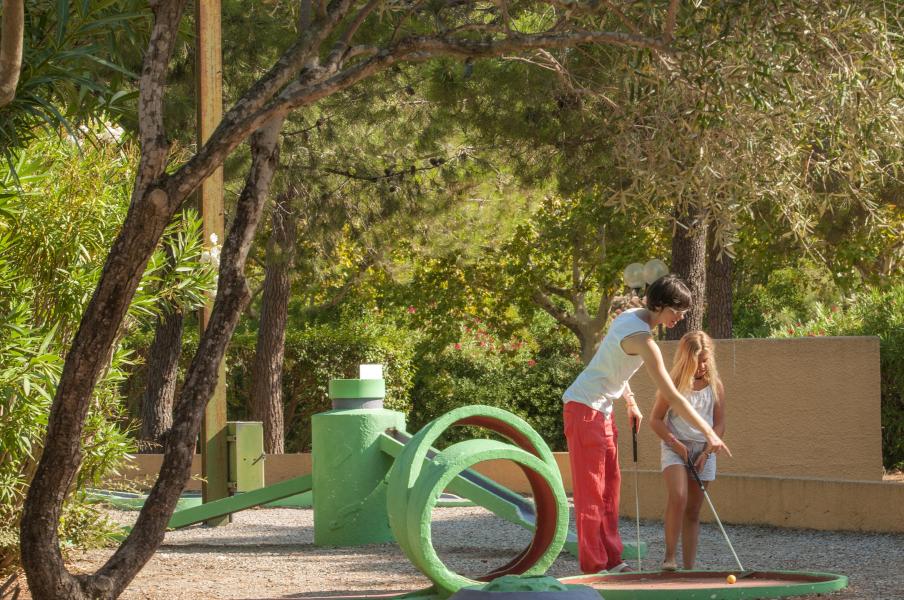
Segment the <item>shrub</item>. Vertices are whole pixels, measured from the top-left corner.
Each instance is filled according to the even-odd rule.
[[[748,290],[740,290],[734,302],[733,326],[735,337],[767,337],[772,330],[785,329],[816,317],[815,307],[820,304],[838,304],[841,300],[841,295],[826,268],[806,259],[801,259],[796,265],[771,271],[765,284],[755,284]]]
[[[288,331],[286,337],[283,383],[286,431],[286,452],[310,451],[311,440],[310,419],[312,415],[329,409],[328,381],[335,378],[358,378],[358,366],[363,363],[383,363],[386,382],[385,408],[409,412],[409,394],[414,380],[414,333],[397,327],[381,323],[378,314],[364,313],[356,319],[342,319],[335,323],[317,324],[298,331]],[[244,333],[234,337],[229,349],[227,394],[230,407],[230,419],[245,417],[250,394],[250,375],[254,357],[256,338],[255,333]]]
[[[565,450],[561,397],[564,390],[573,380],[582,367],[571,338],[558,332],[551,323],[538,319],[537,325],[524,335],[502,340],[481,322],[462,327],[460,340],[437,351],[431,351],[418,356],[416,380],[412,392],[412,408],[409,417],[409,429],[415,431],[431,420],[457,407],[473,404],[482,404],[502,408],[520,416],[533,426],[554,450]],[[448,432],[442,442],[447,443],[485,434],[473,428],[462,428]]]
[[[17,180],[8,169],[0,174],[3,188],[0,197],[0,397],[0,571],[18,561],[18,524],[26,492],[40,455],[50,407],[70,338],[76,329],[84,305],[95,287],[108,246],[128,208],[132,161],[126,149],[85,145],[82,150],[70,143],[52,138],[40,138],[20,154],[16,167]],[[128,354],[120,349],[114,352],[106,372],[95,389],[82,436],[83,461],[72,487],[78,489],[96,484],[119,465],[134,447],[126,429],[118,388],[131,359]],[[72,494],[65,502],[59,532],[64,547],[93,543],[106,537],[107,525],[79,494]]]

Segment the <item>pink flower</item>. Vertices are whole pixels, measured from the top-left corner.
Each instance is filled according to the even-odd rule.
[[[793,335],[794,331],[793,328],[788,328],[787,332],[789,335]]]
[[[461,350],[462,348],[462,344],[460,343],[456,343],[455,342],[454,347],[457,350]]]
[[[529,367],[533,367],[537,364],[535,360],[533,359],[529,359],[527,362],[527,363]]]
[[[839,311],[840,310],[838,306],[836,305],[832,305],[831,308],[831,312],[833,312],[834,313]]]
[[[416,312],[416,308],[412,306],[408,306],[407,311],[410,314],[412,314]]]

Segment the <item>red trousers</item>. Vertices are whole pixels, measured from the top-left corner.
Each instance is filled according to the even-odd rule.
[[[573,496],[578,543],[580,569],[584,573],[594,573],[611,568],[621,563],[623,546],[618,529],[618,515],[621,479],[618,460],[617,431],[614,420],[582,403],[576,402],[566,402],[564,408],[564,420],[573,484]]]

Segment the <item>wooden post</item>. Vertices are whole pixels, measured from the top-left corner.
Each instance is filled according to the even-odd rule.
[[[197,66],[197,113],[199,146],[209,138],[222,118],[222,56],[221,33],[221,0],[196,0]],[[219,367],[217,384],[206,408],[201,434],[202,476],[202,498],[205,503],[228,497],[228,463],[226,429],[225,359]],[[202,219],[205,244],[208,249],[215,244],[222,245],[224,237],[223,171],[221,166],[209,176],[201,185],[199,193],[199,206]],[[211,302],[201,310],[201,331],[207,326],[212,308]],[[226,515],[208,520],[207,525],[222,525],[231,522],[231,516]]]

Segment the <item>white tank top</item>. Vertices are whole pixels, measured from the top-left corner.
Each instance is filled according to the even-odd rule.
[[[612,413],[613,401],[623,394],[628,381],[644,362],[640,356],[627,355],[620,345],[624,338],[637,333],[650,334],[650,326],[638,316],[640,308],[625,310],[613,320],[595,355],[563,395],[563,402],[580,402],[608,416]]]
[[[703,389],[690,392],[686,397],[691,405],[711,427],[713,423],[713,411],[715,396],[712,386],[708,385]],[[707,442],[705,435],[669,409],[667,413],[666,425],[677,439],[686,441]]]

